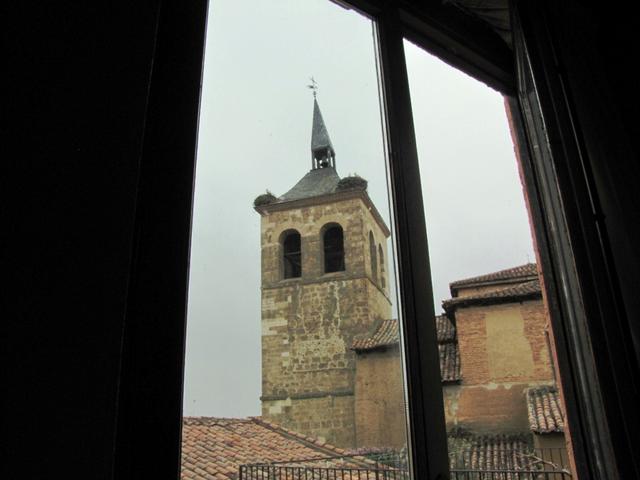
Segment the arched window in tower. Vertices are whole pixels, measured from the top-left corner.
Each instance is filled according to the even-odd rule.
[[[283,279],[293,278],[297,278],[301,276],[301,236],[297,231],[293,230],[285,233],[282,243],[283,259]]]
[[[381,288],[384,289],[386,288],[385,272],[384,257],[383,249],[381,244],[379,244],[378,247],[378,257],[380,269],[380,280]]]
[[[376,246],[374,237],[372,232],[370,230],[369,235],[369,242],[370,256],[371,274],[373,282],[375,283],[378,281],[377,268],[377,263]]]
[[[325,273],[337,272],[345,270],[344,251],[344,245],[343,230],[341,226],[337,225],[333,225],[324,230],[323,238],[324,260],[324,269]]]

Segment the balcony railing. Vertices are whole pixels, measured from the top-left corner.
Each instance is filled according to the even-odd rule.
[[[571,480],[566,449],[531,449],[526,451],[516,450],[494,450],[490,452],[466,451],[452,453],[450,456],[451,480]],[[384,462],[362,455],[353,456],[331,457],[272,463],[260,463],[241,465],[239,471],[239,480],[409,480],[409,472],[403,455],[385,456]]]

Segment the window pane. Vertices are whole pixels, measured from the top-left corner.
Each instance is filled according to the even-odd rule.
[[[436,316],[435,321],[441,368],[441,384],[445,407],[450,462],[453,478],[520,478],[527,470],[526,478],[570,478],[564,434],[564,412],[554,372],[554,353],[548,338],[550,334],[549,313],[544,302],[536,256],[505,104],[501,95],[405,41],[407,62],[424,200]]]
[[[243,478],[308,478],[310,466],[315,478],[407,478],[405,408],[386,173],[371,20],[326,1],[239,2],[231,0],[212,1],[206,51],[195,196],[189,303],[183,437],[183,478],[231,478],[242,472]]]

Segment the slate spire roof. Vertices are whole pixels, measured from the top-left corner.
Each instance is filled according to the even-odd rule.
[[[278,198],[269,192],[259,195],[254,201],[254,207],[259,211],[273,204],[280,204],[293,201],[313,198],[348,191],[358,191],[367,192],[367,181],[356,174],[341,178],[338,174],[335,167],[335,152],[317,101],[314,95],[313,119],[311,137],[311,145],[312,167],[294,186]],[[385,224],[383,230],[387,229]]]
[[[313,122],[312,127],[311,143],[312,165],[312,169],[320,169],[330,167],[335,169],[335,152],[325,124],[316,98],[314,96]]]

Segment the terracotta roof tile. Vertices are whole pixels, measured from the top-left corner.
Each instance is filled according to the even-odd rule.
[[[526,438],[521,435],[478,435],[469,433],[460,435],[454,434],[449,434],[449,449],[450,467],[453,471],[457,469],[486,471],[509,470],[527,470],[531,468],[534,461],[529,454],[531,446]]]
[[[399,343],[399,332],[397,320],[393,319],[389,320],[383,320],[369,337],[354,339],[351,349],[355,350],[370,350],[386,346],[395,345]]]
[[[185,417],[183,421],[182,442],[182,469],[181,478],[199,480],[212,479],[237,479],[240,465],[249,463],[290,461],[294,459],[322,458],[344,454],[344,450],[337,448],[313,438],[308,438],[256,417],[243,419],[236,419],[205,417]]]
[[[533,280],[497,290],[468,296],[451,298],[442,302],[443,309],[448,312],[457,307],[479,305],[488,305],[513,301],[518,301],[541,297],[541,288],[538,280]]]
[[[557,388],[553,386],[545,386],[543,387],[529,389],[527,392],[527,403],[530,428],[534,433],[552,433],[564,431],[564,416]]]
[[[538,277],[537,266],[534,262],[527,264],[482,275],[455,281],[449,284],[452,290],[465,287],[478,286],[484,284],[492,284],[497,282],[518,280],[523,281],[530,280]]]
[[[460,357],[458,345],[459,344],[451,342],[449,343],[440,343],[438,346],[440,359],[441,381],[444,383],[457,382],[461,380],[460,369]]]
[[[455,325],[444,315],[438,315],[436,318],[436,327],[440,360],[441,377],[443,383],[456,382],[460,380],[460,358],[456,335]],[[399,333],[397,320],[393,319],[380,322],[375,330],[370,336],[363,338],[355,339],[352,344],[352,349],[358,351],[369,351],[393,345],[397,345],[399,341]]]
[[[456,341],[456,330],[454,325],[449,318],[445,315],[437,315],[435,319],[436,321],[437,338],[438,342]]]

